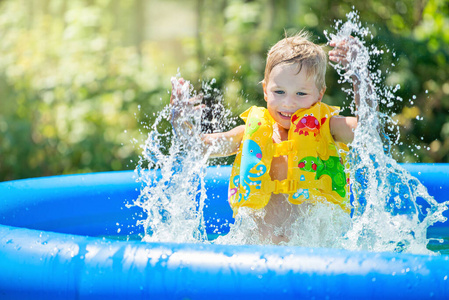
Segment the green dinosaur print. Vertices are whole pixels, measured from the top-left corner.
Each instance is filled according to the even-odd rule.
[[[338,193],[342,197],[346,197],[346,191],[345,187],[347,182],[346,175],[344,168],[339,157],[330,156],[328,160],[323,160],[318,157],[309,156],[304,158],[299,161],[298,166],[301,170],[312,172],[316,173],[315,179],[317,180],[324,175],[328,175],[332,180],[332,190]]]

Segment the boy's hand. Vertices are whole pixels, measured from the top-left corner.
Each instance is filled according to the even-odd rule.
[[[182,78],[178,79],[174,77],[171,79],[172,87],[172,91],[170,99],[170,103],[172,108],[172,115],[171,122],[175,132],[179,132],[183,135],[191,135],[193,127],[192,119],[194,119],[195,114],[201,111],[205,106],[204,104],[196,105],[202,102],[201,101],[203,96],[200,94],[194,97],[190,98],[190,83]]]
[[[190,99],[190,85],[189,81],[186,81],[182,78],[178,78],[172,77],[171,80],[172,87],[172,91],[170,99],[170,103],[173,107],[175,109],[183,108],[187,107],[199,109],[205,106],[203,105],[194,107],[194,105],[199,104],[201,101],[203,96],[200,94]]]
[[[358,61],[359,56],[362,55],[365,49],[359,40],[351,36],[346,39],[337,40],[333,40],[329,42],[329,46],[334,47],[329,53],[329,60],[334,62],[340,64],[343,70],[354,79],[360,80],[361,73],[366,73],[361,70],[366,69],[366,65]]]
[[[357,51],[358,45],[352,36],[349,41],[347,40],[341,40],[337,41],[333,40],[329,42],[329,46],[334,47],[329,53],[329,60],[334,62],[339,63],[346,69],[349,63],[350,62],[355,60],[357,55]]]

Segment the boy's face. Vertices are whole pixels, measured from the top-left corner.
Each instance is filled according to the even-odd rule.
[[[268,79],[268,84],[264,84],[264,95],[267,102],[267,108],[273,118],[279,125],[288,130],[291,125],[291,117],[298,109],[309,108],[313,105],[321,100],[324,94],[325,89],[319,91],[312,76],[307,77],[307,70],[304,66],[298,74],[298,64],[279,64],[272,69]]]

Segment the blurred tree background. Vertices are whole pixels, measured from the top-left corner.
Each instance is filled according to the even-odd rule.
[[[226,104],[236,116],[250,105],[264,103],[261,85],[267,49],[287,33],[295,33],[304,28],[312,32],[317,43],[325,44],[324,29],[332,33],[336,19],[345,21],[347,12],[357,10],[364,25],[370,28],[374,37],[367,42],[385,51],[377,67],[385,73],[385,84],[393,86],[400,84],[401,88],[396,93],[402,100],[380,110],[392,116],[400,127],[400,139],[391,152],[399,162],[449,162],[449,2],[445,0],[279,0],[42,0],[2,0],[0,4],[0,123],[0,181],[23,178],[72,173],[134,169],[148,125],[169,101],[170,78],[179,72],[199,89],[203,80],[216,79],[215,87],[221,90]],[[347,107],[350,102],[339,83],[336,72],[329,66],[327,77],[326,103]]]

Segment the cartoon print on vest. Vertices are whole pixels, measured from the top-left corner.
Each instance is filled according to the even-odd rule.
[[[250,137],[258,130],[262,123],[260,119],[255,117],[252,117],[248,120],[247,125],[245,130],[245,134],[249,135]]]
[[[251,140],[244,140],[242,148],[242,156],[240,170],[240,174],[235,176],[233,179],[233,183],[238,189],[241,184],[244,189],[244,200],[247,200],[251,190],[249,186],[255,186],[256,190],[261,188],[261,180],[255,180],[264,175],[267,170],[265,165],[258,165],[262,158],[262,152],[260,147],[255,141]],[[242,200],[240,195],[239,202]],[[231,193],[236,194],[232,190]]]
[[[321,127],[327,119],[327,116],[321,119],[321,124],[318,120],[313,114],[307,115],[309,114],[305,114],[296,124],[295,122],[300,118],[296,115],[293,115],[292,118],[291,122],[295,125],[295,129],[294,132],[298,132],[299,135],[303,134],[308,137],[309,133],[313,133],[315,137],[319,132]]]
[[[306,199],[309,199],[310,195],[309,194],[309,190],[307,189],[298,189],[296,193],[294,193],[292,197],[293,199],[297,199],[301,196],[302,196]]]
[[[332,190],[338,193],[341,197],[345,197],[346,193],[346,175],[344,171],[344,168],[341,162],[341,157],[331,156],[327,160],[323,160],[318,157],[309,156],[299,160],[298,167],[302,170],[309,172],[315,172],[316,174],[315,179],[318,180],[322,175],[327,175],[331,178],[332,182]]]
[[[239,175],[237,175],[232,178],[232,183],[237,187],[233,188],[229,188],[228,195],[228,201],[230,201],[230,200],[233,196],[237,194],[238,190],[239,182]],[[242,201],[241,200],[241,195],[239,195],[239,199],[238,202]]]

